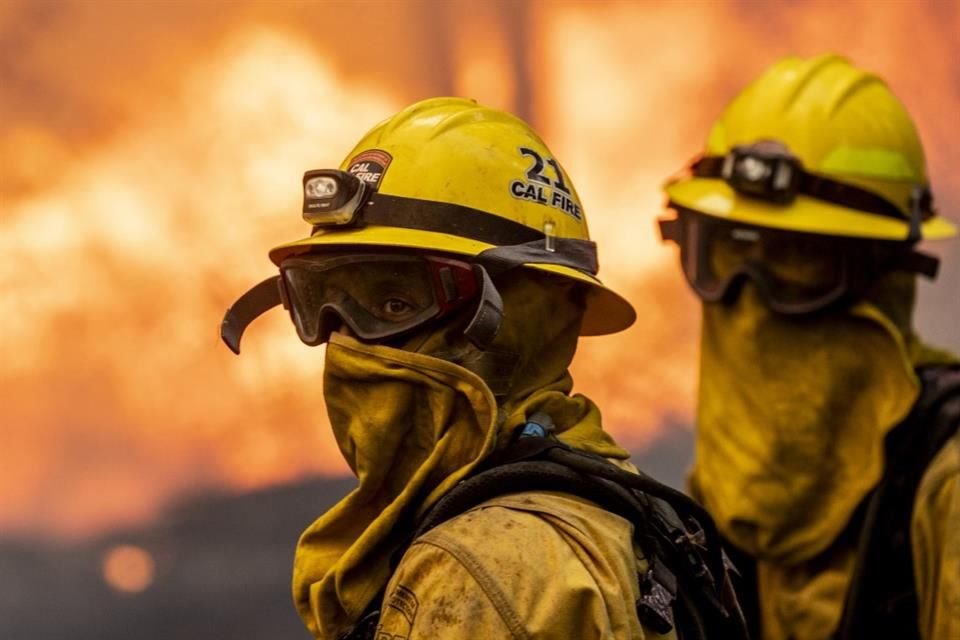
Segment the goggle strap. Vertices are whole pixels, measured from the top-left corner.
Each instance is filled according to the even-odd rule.
[[[921,274],[932,280],[935,279],[938,273],[940,260],[936,257],[928,254],[917,251],[911,251],[903,254],[897,261],[897,265],[904,270]]]
[[[464,335],[480,350],[486,351],[496,336],[500,328],[504,317],[503,302],[501,297],[486,269],[480,265],[474,265],[474,269],[481,281],[481,288],[478,305],[475,314],[464,331]]]
[[[242,295],[226,312],[222,321],[220,334],[223,341],[238,356],[240,352],[240,343],[244,332],[251,322],[267,311],[282,304],[280,276],[273,276],[264,280]]]
[[[550,264],[567,266],[592,275],[598,272],[596,245],[593,241],[558,237],[553,239],[553,251],[547,249],[544,238],[520,244],[494,247],[486,250],[477,255],[476,260],[485,266],[491,276],[495,277],[523,264]]]

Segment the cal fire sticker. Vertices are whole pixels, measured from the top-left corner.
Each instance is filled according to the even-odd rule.
[[[552,207],[578,220],[582,220],[582,210],[580,205],[575,199],[565,180],[563,172],[555,159],[541,156],[537,151],[526,147],[519,147],[519,153],[531,159],[531,167],[526,171],[526,180],[513,180],[510,185],[510,191],[512,196],[519,199],[528,200]],[[543,172],[548,165],[552,170],[553,178]]]
[[[382,150],[375,149],[362,152],[353,159],[348,169],[348,173],[353,174],[364,182],[374,187],[379,187],[380,182],[387,168],[392,160],[392,156],[387,152]]]

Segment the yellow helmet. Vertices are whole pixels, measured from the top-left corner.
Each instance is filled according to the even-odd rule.
[[[371,129],[337,169],[308,171],[304,176],[304,218],[314,226],[311,236],[271,249],[269,258],[277,265],[298,254],[372,247],[442,252],[468,257],[492,275],[520,266],[552,273],[582,283],[588,288],[581,335],[601,335],[623,330],[635,321],[635,310],[626,300],[603,285],[597,277],[596,247],[589,239],[585,213],[572,183],[552,153],[527,124],[507,113],[478,105],[475,101],[455,98],[433,98],[415,103]],[[277,303],[275,277],[256,286],[228,312],[222,332],[225,340],[236,352],[244,326],[267,308]]]
[[[707,215],[764,227],[845,237],[913,241],[954,236],[956,227],[934,213],[922,145],[907,110],[879,77],[856,68],[842,57],[828,54],[806,59],[790,56],[779,61],[741,92],[727,107],[710,132],[704,157],[693,163],[690,174],[668,182],[665,189],[671,204]]]

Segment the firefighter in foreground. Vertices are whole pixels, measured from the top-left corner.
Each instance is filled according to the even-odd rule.
[[[327,344],[323,391],[336,441],[359,482],[356,489],[304,531],[296,552],[293,585],[295,603],[308,628],[317,638],[742,638],[742,619],[731,597],[715,528],[696,503],[638,473],[626,460],[628,454],[602,429],[598,408],[582,395],[572,395],[568,369],[580,335],[610,334],[627,328],[636,318],[632,306],[597,280],[596,246],[589,241],[584,213],[569,177],[536,134],[515,117],[465,100],[444,98],[417,103],[372,129],[337,170],[309,170],[304,177],[304,218],[314,226],[311,237],[276,248],[269,255],[281,272],[246,293],[227,313],[221,334],[237,353],[244,328],[263,311],[282,303],[289,311],[300,339],[308,345]]]
[[[721,533],[744,557],[736,564],[749,579],[740,600],[765,639],[960,638],[960,401],[960,374],[955,356],[924,343],[911,324],[917,276],[935,277],[937,260],[916,250],[917,241],[950,237],[955,228],[935,212],[920,140],[908,114],[883,81],[834,55],[808,59],[788,58],[775,64],[732,101],[710,132],[704,155],[665,188],[676,218],[660,221],[663,237],[678,242],[684,275],[703,301],[700,377],[692,490],[713,516]]]

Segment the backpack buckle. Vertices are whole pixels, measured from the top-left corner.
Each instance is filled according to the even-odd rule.
[[[656,578],[652,569],[641,577],[640,584],[641,596],[636,603],[637,614],[640,622],[662,636],[674,628],[674,618],[672,606],[675,596],[662,584]]]

